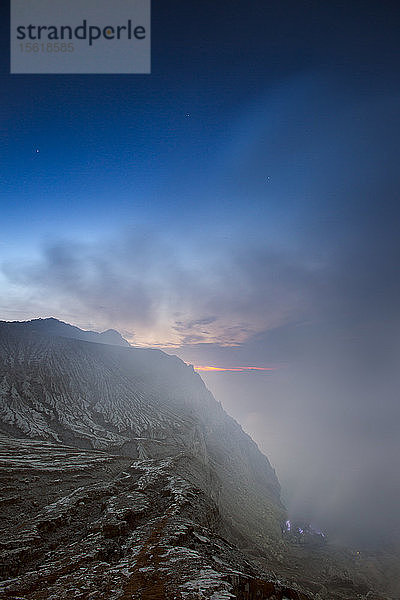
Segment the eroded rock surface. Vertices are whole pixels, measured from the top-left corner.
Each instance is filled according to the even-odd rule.
[[[281,539],[281,525],[285,518],[285,511],[280,499],[280,486],[274,470],[252,440],[215,400],[193,368],[174,357],[160,351],[108,345],[50,335],[43,335],[22,326],[3,322],[0,326],[0,431],[11,436],[45,440],[90,449],[100,449],[141,459],[170,457],[186,451],[194,458],[186,467],[183,476],[197,485],[215,501],[232,530],[268,545]]]
[[[159,599],[262,600],[341,600],[382,599],[373,589],[392,593],[399,568],[386,569],[378,562],[325,548],[307,548],[292,543],[281,536],[286,516],[275,471],[248,435],[225,413],[193,369],[175,357],[157,351],[132,348],[121,341],[115,332],[105,332],[101,340],[53,319],[28,324],[0,322],[0,509],[1,597],[14,600],[99,599]]]
[[[7,598],[23,600],[89,598],[107,599],[208,598],[212,599],[247,598],[269,598],[308,600],[307,595],[263,572],[220,534],[221,517],[217,507],[203,491],[176,474],[190,458],[183,453],[172,458],[139,460],[42,442],[12,439],[2,436],[0,440],[0,483],[2,491],[2,519],[0,532],[1,576],[0,593]]]

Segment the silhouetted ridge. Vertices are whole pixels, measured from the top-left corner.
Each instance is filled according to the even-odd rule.
[[[99,343],[122,346],[130,346],[129,342],[123,338],[119,332],[113,329],[109,329],[101,333],[93,331],[86,331],[57,319],[52,317],[43,319],[42,318],[21,322],[11,322],[0,321],[0,324],[9,323],[19,330],[28,333],[33,332],[45,335],[52,335]]]
[[[280,498],[280,486],[274,470],[254,442],[216,401],[192,366],[159,350],[130,347],[117,331],[87,332],[53,318],[19,322],[0,322],[0,504],[3,516],[0,526],[0,595],[6,598],[67,600],[72,597],[95,597],[101,600],[161,599],[246,600],[348,600],[378,598],[370,595],[369,562],[364,570],[347,554],[334,554],[320,545],[298,545],[282,534],[287,516]]]

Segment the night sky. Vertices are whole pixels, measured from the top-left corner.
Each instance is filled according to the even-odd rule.
[[[400,10],[397,2],[377,1],[326,2],[294,0],[208,1],[152,0],[152,75],[9,75],[9,15],[5,6],[1,8],[0,319],[15,320],[53,316],[86,329],[117,328],[133,345],[161,347],[197,366],[236,369],[240,371],[200,371],[208,387],[269,457],[283,485],[285,500],[293,516],[303,516],[342,543],[367,545],[400,540],[400,435],[399,366],[400,246],[399,236],[400,142]]]

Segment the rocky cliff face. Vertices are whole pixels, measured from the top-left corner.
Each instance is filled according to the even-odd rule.
[[[285,517],[284,509],[280,501],[280,487],[274,470],[252,440],[215,400],[193,368],[176,358],[159,351],[94,343],[53,334],[64,329],[51,322],[50,334],[37,333],[37,322],[28,326],[0,323],[0,430],[10,435],[67,444],[82,448],[105,450],[139,459],[166,458],[185,452],[193,457],[190,467],[185,468],[184,476],[205,491],[217,504],[226,519],[226,526],[239,537],[243,534],[260,543],[278,541],[281,537],[281,525]]]
[[[328,551],[294,548],[282,538],[282,526],[286,518],[276,474],[250,437],[222,409],[190,366],[157,350],[138,349],[119,342],[119,334],[85,332],[52,319],[20,323],[0,323],[0,501],[5,518],[0,526],[0,548],[3,580],[0,590],[6,598],[29,600],[69,598],[134,599],[273,599],[314,600],[367,598],[371,582],[363,574],[357,579],[342,559],[334,560]]]
[[[46,442],[0,437],[0,484],[2,488],[2,511],[5,518],[0,529],[0,595],[5,598],[24,600],[66,600],[72,598],[110,600],[174,600],[242,598],[248,600],[264,598],[312,600],[299,589],[276,579],[274,575],[263,571],[220,534],[221,518],[218,508],[208,495],[176,473],[190,468],[191,457],[181,453],[167,459],[136,460],[99,451],[87,451]]]

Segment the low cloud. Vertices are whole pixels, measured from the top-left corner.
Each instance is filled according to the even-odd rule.
[[[188,241],[184,252],[167,240],[161,233],[136,231],[123,234],[118,239],[89,243],[75,243],[68,241],[59,241],[44,247],[38,260],[4,264],[2,271],[9,284],[20,290],[20,294],[30,293],[26,308],[28,318],[30,303],[34,311],[63,316],[66,305],[69,312],[78,315],[79,323],[96,322],[100,328],[111,327],[135,331],[135,341],[140,344],[175,345],[202,343],[217,343],[221,345],[237,345],[265,328],[275,327],[304,312],[310,300],[310,284],[318,275],[301,262],[260,246],[248,247],[235,240],[222,246],[209,240],[207,253]]]

